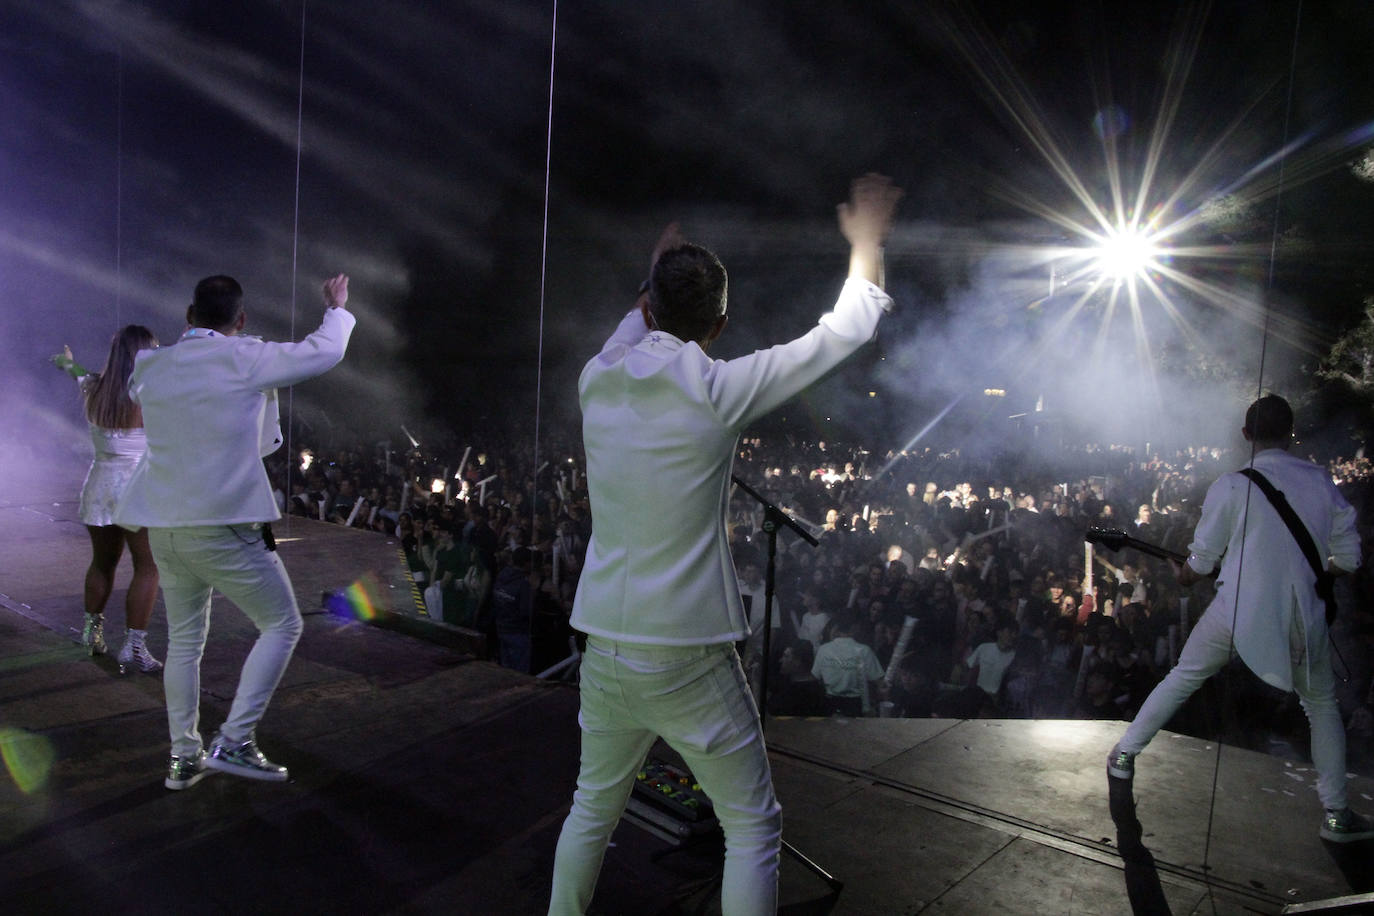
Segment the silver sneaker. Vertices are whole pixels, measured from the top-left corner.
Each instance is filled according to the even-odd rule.
[[[1339,811],[1326,809],[1318,835],[1323,839],[1340,843],[1361,841],[1374,838],[1374,821],[1347,807]]]
[[[195,755],[185,756],[171,755],[164,783],[165,787],[172,790],[180,790],[190,787],[212,773],[207,767],[205,750],[201,749]]]
[[[107,649],[103,629],[103,614],[86,614],[86,619],[82,635],[82,644],[91,656],[107,654]]]
[[[252,738],[238,744],[227,744],[221,736],[217,736],[212,743],[206,765],[212,769],[246,778],[268,781],[286,781],[289,776],[287,768],[271,763],[257,748]]]
[[[163,669],[163,663],[151,654],[142,640],[127,637],[117,657],[120,675],[125,674],[134,667],[146,673],[155,673]]]

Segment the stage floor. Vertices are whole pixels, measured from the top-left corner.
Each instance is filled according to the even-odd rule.
[[[477,657],[445,627],[394,627],[320,609],[322,593],[365,581],[381,615],[418,619],[397,545],[379,536],[299,520],[278,533],[306,620],[306,632],[257,737],[270,757],[291,767],[292,782],[272,786],[217,775],[182,793],[161,787],[167,750],[160,681],[153,676],[118,676],[111,658],[88,659],[75,643],[81,622],[80,585],[89,549],[72,500],[32,495],[0,504],[0,730],[9,777],[0,782],[0,896],[13,912],[179,912],[206,907],[262,912],[536,914],[546,906],[553,846],[573,788],[578,744],[575,689],[508,672]],[[837,896],[814,874],[785,855],[781,880],[782,912],[795,914],[1034,913],[1126,913],[1132,910],[1102,763],[1121,723],[994,720],[774,720],[767,727],[787,840],[846,883]],[[1173,913],[1278,913],[1286,905],[1374,889],[1374,851],[1369,843],[1334,846],[1319,841],[1311,767],[1234,748],[1214,744],[1165,732],[1140,760],[1134,793],[1153,870],[1133,856],[1133,887],[1151,886]],[[719,850],[678,850],[624,822],[608,855],[593,912],[612,914],[699,913]],[[252,626],[217,597],[203,677],[202,731],[212,732],[226,711]],[[106,616],[111,645],[119,645],[126,567]],[[1374,811],[1374,783],[1355,777],[1351,797],[1356,806]],[[149,640],[158,656],[165,651],[165,621],[159,604]]]

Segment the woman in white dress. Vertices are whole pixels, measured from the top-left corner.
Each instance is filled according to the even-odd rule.
[[[146,647],[147,628],[158,588],[158,571],[151,552],[146,528],[132,533],[112,523],[114,508],[147,446],[140,408],[128,398],[127,387],[137,351],[158,347],[158,340],[145,326],[128,325],[114,335],[104,370],[97,374],[89,373],[74,362],[69,347],[53,361],[79,381],[95,455],[81,492],[78,516],[88,529],[93,551],[84,586],[85,624],[81,642],[94,655],[107,653],[103,627],[103,612],[113,588],[115,570],[127,543],[133,563],[133,576],[126,595],[126,639],[117,657],[121,674],[136,666],[147,673],[161,670],[162,664]]]

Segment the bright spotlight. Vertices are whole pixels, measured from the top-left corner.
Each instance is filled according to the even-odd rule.
[[[1120,227],[1109,231],[1101,238],[1097,248],[1096,259],[1097,268],[1103,275],[1117,282],[1126,281],[1142,276],[1156,265],[1156,260],[1161,252],[1148,233],[1136,228]]]

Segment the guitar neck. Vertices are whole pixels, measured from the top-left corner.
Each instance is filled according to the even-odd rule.
[[[1086,535],[1086,540],[1092,543],[1100,544],[1113,551],[1129,547],[1156,558],[1184,563],[1188,556],[1133,537],[1120,529],[1090,528]]]
[[[1187,555],[1183,554],[1143,541],[1127,536],[1127,545],[1141,552],[1159,559],[1176,561],[1182,563],[1188,559]]]

